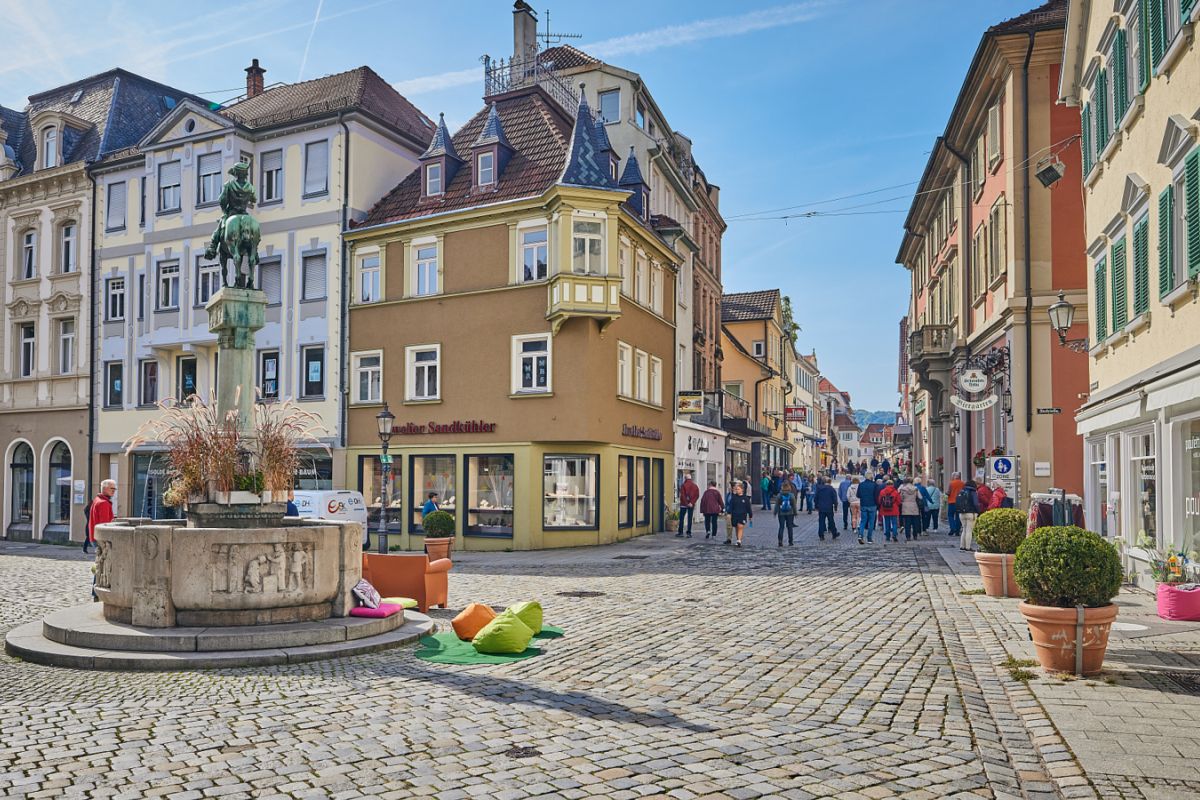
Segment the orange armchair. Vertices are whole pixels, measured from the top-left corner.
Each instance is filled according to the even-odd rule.
[[[448,573],[453,565],[450,559],[431,560],[424,554],[377,554],[363,553],[362,575],[385,597],[398,596],[414,598],[417,602],[419,611],[426,613],[431,606],[448,607]]]

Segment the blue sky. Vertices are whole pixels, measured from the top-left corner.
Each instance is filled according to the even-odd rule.
[[[694,140],[694,154],[711,180],[721,187],[721,208],[730,223],[724,242],[723,275],[727,292],[778,287],[794,299],[802,353],[816,349],[823,372],[862,409],[896,409],[898,322],[907,305],[907,275],[894,261],[906,208],[935,136],[941,132],[966,68],[985,27],[1039,5],[1038,0],[833,0],[648,3],[630,0],[595,3],[534,1],[541,17],[549,6],[554,30],[583,35],[572,43],[610,63],[641,73],[673,127]],[[28,95],[117,65],[217,101],[240,94],[250,56],[267,68],[266,82],[304,80],[368,63],[431,116],[443,110],[451,124],[461,124],[479,107],[482,90],[480,55],[508,56],[512,40],[510,2],[499,0],[432,3],[409,0],[267,0],[189,3],[118,0],[110,2],[0,0],[0,16],[6,20],[5,57],[0,63],[0,105],[22,107]],[[777,215],[824,211],[840,215],[815,218],[751,220],[736,217],[788,207]],[[899,188],[834,202],[820,202],[902,184]]]

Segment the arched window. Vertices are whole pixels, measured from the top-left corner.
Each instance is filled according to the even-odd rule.
[[[26,443],[22,442],[16,446],[10,463],[11,489],[11,519],[7,534],[10,538],[23,539],[31,539],[34,489],[34,461],[32,448]]]
[[[51,168],[58,165],[58,132],[56,127],[48,127],[43,130],[42,137],[42,164],[43,168]]]
[[[58,441],[51,451],[48,465],[47,530],[56,529],[65,530],[69,528],[71,508],[72,458],[66,442]]]

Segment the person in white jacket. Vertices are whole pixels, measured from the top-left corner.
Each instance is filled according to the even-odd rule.
[[[846,493],[847,502],[849,506],[850,520],[850,530],[855,530],[859,529],[861,512],[861,501],[858,497],[858,491],[860,480],[859,476],[854,476],[851,481]],[[858,539],[859,545],[864,543],[861,530]]]

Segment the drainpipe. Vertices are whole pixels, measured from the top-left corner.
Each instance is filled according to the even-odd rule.
[[[350,180],[350,142],[349,129],[343,118],[343,113],[339,113],[337,120],[343,131],[344,148],[343,165],[343,194],[341,214],[341,256],[342,288],[340,302],[339,341],[340,346],[341,378],[342,385],[346,388],[338,393],[339,398],[341,423],[340,442],[342,448],[348,447],[348,393],[350,384],[348,326],[349,300],[352,284],[352,265],[348,264],[348,245],[344,236],[348,225],[349,184]]]
[[[973,313],[971,313],[971,300],[973,293],[971,282],[973,271],[973,253],[970,245],[972,228],[971,209],[972,205],[968,188],[960,183],[960,190],[962,197],[960,214],[961,220],[960,235],[963,239],[961,250],[961,262],[963,266],[963,273],[960,292],[960,313],[965,323],[965,329],[968,335],[973,331]],[[961,458],[957,468],[964,476],[973,474],[968,465],[972,454],[971,427],[969,423],[969,412],[961,412],[956,409],[954,413],[964,419],[960,421],[959,430],[964,446],[960,445]],[[944,146],[963,166],[969,178],[970,175],[970,161],[968,157],[954,149],[952,145],[944,141]],[[947,395],[953,390],[952,386],[947,388]],[[970,345],[966,344],[968,356],[970,353]]]
[[[98,349],[96,306],[99,298],[98,285],[98,268],[96,252],[96,233],[97,183],[94,175],[89,168],[86,173],[91,184],[91,195],[90,218],[91,232],[89,250],[90,272],[89,276],[90,290],[89,317],[88,327],[90,340],[88,344],[89,360],[88,421],[87,434],[87,480],[88,492],[85,496],[85,504],[89,502],[95,491],[94,482],[94,445],[96,421],[95,397],[97,392],[96,384],[97,372],[96,368]],[[86,530],[83,537],[87,538]]]
[[[1023,94],[1023,165],[1024,267],[1023,272],[1025,303],[1025,387],[1026,391],[1025,426],[1027,434],[1031,432],[1033,423],[1032,375],[1032,309],[1033,303],[1031,281],[1031,232],[1030,209],[1030,166],[1028,162],[1030,158],[1029,89],[1029,66],[1035,42],[1036,31],[1027,32],[1028,46],[1022,68]],[[1004,389],[1011,391],[1010,387]]]

